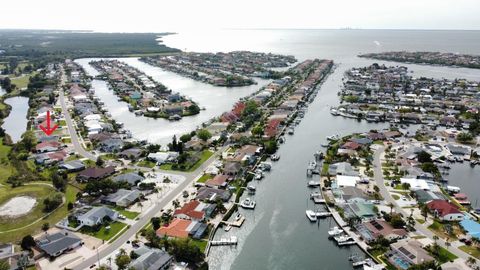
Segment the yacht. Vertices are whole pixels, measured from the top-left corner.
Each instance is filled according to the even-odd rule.
[[[256,205],[256,202],[250,199],[251,198],[246,198],[246,199],[242,201],[240,205],[242,208],[249,209],[254,209]]]
[[[273,161],[278,161],[280,158],[280,156],[275,154],[274,154],[269,158]]]
[[[329,236],[336,236],[342,234],[344,231],[337,226],[334,227],[330,230],[328,232]]]
[[[334,238],[336,242],[337,240],[337,243],[341,243],[353,240],[350,236],[346,235],[340,235],[335,237]]]
[[[335,108],[331,108],[330,111],[331,114],[335,116],[338,116],[339,114],[338,110]]]
[[[317,220],[317,216],[315,212],[311,210],[306,210],[306,215],[308,219],[312,222],[318,221]]]
[[[256,191],[256,187],[252,185],[248,185],[250,186],[247,186],[247,189],[250,194],[254,194]]]

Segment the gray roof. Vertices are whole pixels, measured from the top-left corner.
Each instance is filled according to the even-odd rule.
[[[80,170],[85,168],[85,166],[81,160],[74,160],[72,161],[66,162],[60,165],[60,167],[69,170]]]
[[[115,215],[116,211],[113,210],[107,207],[101,206],[103,207],[95,207],[90,210],[77,218],[80,219],[85,220],[89,220],[93,221],[93,223],[97,224],[102,222],[104,217],[109,216],[112,220]]]
[[[136,182],[144,180],[144,177],[141,176],[136,173],[130,172],[131,173],[127,173],[116,176],[113,179],[113,181],[118,182],[127,182],[131,185],[135,185],[136,183]]]
[[[347,162],[338,162],[340,163],[331,164],[329,167],[328,171],[330,175],[337,175],[354,176],[358,176],[358,172],[356,172],[351,164]]]
[[[55,256],[64,251],[80,243],[81,239],[72,233],[66,231],[62,231],[51,235],[46,235],[37,241],[37,245],[46,253],[51,256]]]
[[[170,264],[173,258],[169,254],[162,250],[156,249],[142,248],[142,250],[133,250],[140,256],[131,263],[131,267],[137,270],[154,270],[163,269],[166,265]]]
[[[105,201],[117,204],[122,202],[126,205],[129,205],[139,198],[141,194],[138,190],[133,190],[119,189],[117,192],[110,194],[103,199],[103,201]]]

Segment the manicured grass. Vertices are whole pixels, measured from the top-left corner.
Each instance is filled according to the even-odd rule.
[[[62,138],[62,142],[65,143],[71,143],[71,138]]]
[[[480,248],[477,247],[464,245],[465,246],[460,246],[459,249],[474,257],[478,259],[480,259]]]
[[[455,235],[449,235],[445,232],[444,225],[441,223],[435,220],[428,228],[438,236],[441,238],[444,238],[457,239]]]
[[[204,183],[213,177],[209,174],[205,174],[196,181],[200,183]]]
[[[457,259],[458,257],[450,252],[446,249],[442,247],[439,246],[438,249],[438,255],[433,255],[430,251],[430,254],[436,258],[440,263],[441,264]]]
[[[199,167],[207,160],[213,155],[213,152],[208,150],[204,150],[206,151],[203,151],[200,158],[193,166],[189,168],[184,170],[178,169],[173,169],[173,164],[169,163],[170,164],[162,164],[160,167],[161,169],[166,170],[171,170],[184,171],[191,172],[195,170]]]
[[[156,163],[151,161],[145,160],[141,160],[143,161],[139,161],[136,165],[140,167],[144,167],[151,168],[155,167]]]
[[[58,120],[58,125],[61,126],[66,126],[66,121],[64,120],[60,120],[59,122]]]
[[[3,144],[3,138],[0,138],[0,183],[5,184],[8,178],[16,172],[16,170],[10,163],[9,158],[8,160],[8,155],[11,149],[11,147]]]
[[[395,194],[393,194],[391,195],[394,200],[399,200],[400,198],[400,196]]]
[[[423,219],[416,219],[417,222],[421,224],[424,224],[425,222],[425,220]]]
[[[191,242],[196,246],[203,252],[205,252],[207,244],[208,244],[208,241],[204,240],[198,240],[192,239]]]
[[[34,210],[27,216],[15,219],[15,221],[9,220],[8,222],[9,226],[0,225],[0,231],[5,230],[2,228],[17,229],[13,232],[7,233],[0,233],[0,242],[16,242],[20,241],[22,237],[29,234],[32,235],[41,232],[41,228],[44,223],[49,223],[51,228],[59,221],[67,216],[68,212],[67,206],[69,202],[74,202],[76,194],[79,190],[72,186],[68,185],[65,195],[66,203],[52,212],[47,216],[39,221],[38,219],[47,214],[43,212],[43,200],[37,200],[37,205]],[[28,185],[21,187],[9,190],[12,190],[23,188],[28,188],[28,190],[35,192],[37,196],[41,193],[43,198],[50,196],[53,191],[53,188],[43,185]],[[0,188],[0,193],[5,191],[6,187]],[[37,215],[37,212],[41,215],[34,217],[31,216]]]
[[[111,223],[107,226],[102,226],[99,231],[94,231],[90,228],[86,227],[84,227],[80,230],[81,232],[100,239],[107,241],[109,240],[122,230],[123,228],[127,226],[126,224],[119,222],[114,222],[112,223]],[[109,225],[110,229],[108,230],[106,229]]]
[[[129,219],[134,219],[141,213],[137,212],[130,211],[123,209],[125,208],[118,207],[114,207],[113,209],[118,212],[122,215]]]

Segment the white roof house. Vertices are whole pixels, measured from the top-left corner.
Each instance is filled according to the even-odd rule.
[[[338,175],[336,177],[336,182],[338,187],[345,187],[349,186],[351,187],[355,187],[358,182],[360,181],[360,177],[356,176]]]
[[[410,189],[413,190],[417,190],[421,189],[422,190],[430,190],[430,186],[429,186],[427,181],[423,179],[409,178],[401,178],[400,181],[402,184],[407,183],[410,185]]]

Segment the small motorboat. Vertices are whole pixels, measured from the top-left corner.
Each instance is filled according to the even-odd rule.
[[[320,181],[312,181],[314,180],[308,182],[308,187],[319,187],[320,185]]]
[[[306,210],[306,215],[308,219],[312,222],[318,221],[317,220],[317,216],[315,212],[311,210]]]
[[[342,234],[344,231],[337,226],[334,227],[330,230],[328,232],[329,236],[336,236]]]
[[[256,205],[256,202],[250,199],[251,198],[247,198],[241,202],[240,205],[242,208],[249,209],[254,209]]]

